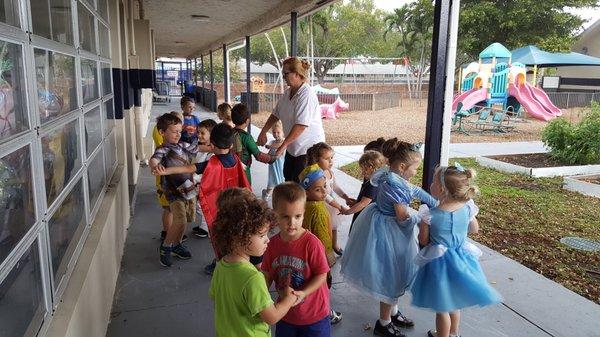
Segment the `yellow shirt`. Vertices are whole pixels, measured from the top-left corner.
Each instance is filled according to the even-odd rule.
[[[162,136],[159,132],[156,125],[155,125],[152,132],[152,137],[154,142],[155,148],[157,148],[162,145],[163,141],[163,137]],[[157,191],[161,189],[161,178],[160,176],[156,176],[156,183]]]
[[[303,222],[303,227],[315,235],[321,241],[325,248],[325,251],[328,255],[333,252],[332,243],[331,230],[329,222],[329,214],[324,201],[306,201],[305,212]]]

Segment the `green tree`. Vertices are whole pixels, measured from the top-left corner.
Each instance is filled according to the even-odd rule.
[[[396,44],[401,56],[409,59],[408,68],[409,70],[416,78],[415,84],[408,80],[408,85],[409,91],[420,91],[421,89],[423,75],[428,70],[431,51],[431,46],[433,23],[433,12],[434,8],[431,0],[418,0],[418,1],[403,5],[402,7],[395,9],[394,13],[390,14],[385,17],[387,28],[384,34],[384,38],[387,38],[390,33],[395,32],[399,33],[399,40]]]
[[[222,83],[224,78],[224,73],[223,56],[222,49],[217,51],[213,52],[213,67],[214,79],[215,83]],[[239,54],[234,52],[230,54],[230,58],[228,63],[230,75],[230,82],[237,82],[242,80],[241,71],[237,63],[239,59]],[[205,55],[204,60],[204,67],[205,81],[210,82],[210,66],[209,57]],[[194,71],[194,75],[197,75],[199,81],[200,80],[202,72],[201,64],[198,60],[196,69]]]
[[[315,57],[335,57],[344,58],[367,57],[395,57],[399,55],[395,44],[399,38],[395,32],[388,37],[388,42],[382,38],[385,30],[384,12],[376,8],[372,0],[351,0],[346,2],[340,2],[323,9],[312,15],[312,32]],[[252,61],[262,64],[267,63],[277,66],[277,60],[265,35],[261,35],[251,39],[251,47]],[[288,26],[272,30],[268,34],[279,59],[283,59],[287,55],[286,48],[286,40],[289,49],[290,36]],[[299,20],[298,45],[298,52],[300,56],[307,56],[310,43],[310,19],[306,17]],[[317,79],[321,82],[327,72],[345,60],[321,59],[315,59],[314,68]]]

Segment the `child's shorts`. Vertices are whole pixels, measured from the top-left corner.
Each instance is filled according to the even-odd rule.
[[[185,224],[190,223],[195,221],[196,216],[195,212],[196,208],[196,200],[192,199],[188,200],[178,199],[179,200],[172,201],[169,206],[172,214],[173,214],[173,224]]]
[[[301,336],[322,337],[331,337],[331,324],[329,314],[326,317],[319,321],[309,325],[295,325],[287,323],[282,320],[276,323],[276,328],[275,337]]]

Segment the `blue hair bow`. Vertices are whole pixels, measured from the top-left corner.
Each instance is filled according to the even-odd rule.
[[[423,143],[424,142],[417,142],[419,143],[415,143],[410,146],[410,150],[416,152],[420,151],[421,147],[422,149]]]
[[[455,162],[454,165],[456,167],[457,171],[461,172],[465,172],[465,169],[459,162]]]

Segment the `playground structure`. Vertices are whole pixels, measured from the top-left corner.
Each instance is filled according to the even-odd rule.
[[[349,104],[345,102],[339,97],[331,104],[320,104],[319,107],[321,114],[322,119],[335,119],[339,118],[341,112],[348,111],[349,107]]]
[[[321,86],[317,84],[311,88],[317,95],[320,99],[324,96],[331,96],[335,97],[335,101],[330,104],[319,104],[319,108],[321,115],[321,119],[336,119],[340,117],[340,113],[344,112],[349,110],[349,104],[343,101],[340,97],[340,93],[338,88],[328,89]]]
[[[548,121],[562,114],[560,109],[555,106],[544,91],[526,82],[526,67],[523,63],[511,62],[511,52],[499,43],[493,43],[479,54],[479,62],[474,62],[470,64],[462,71],[460,83],[460,93],[453,99],[452,110],[455,114],[460,102],[463,111],[471,109],[477,106],[484,106],[500,110],[518,112],[522,105],[531,117],[545,121]]]

